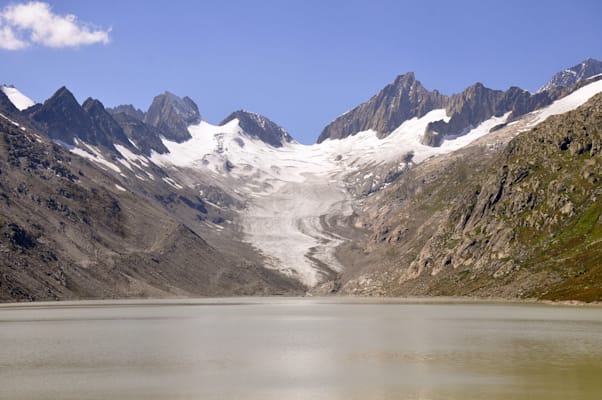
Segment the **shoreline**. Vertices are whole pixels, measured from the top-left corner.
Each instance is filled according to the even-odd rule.
[[[208,305],[221,306],[273,304],[302,302],[320,304],[353,304],[364,305],[368,304],[397,305],[432,304],[477,304],[536,305],[574,307],[602,307],[602,301],[587,302],[572,300],[559,300],[517,299],[509,298],[460,296],[406,297],[347,296],[286,296],[274,295],[272,296],[243,296],[205,297],[173,297],[151,298],[124,298],[49,300],[12,302],[0,302],[0,309],[35,308],[60,308],[138,306],[195,306]]]

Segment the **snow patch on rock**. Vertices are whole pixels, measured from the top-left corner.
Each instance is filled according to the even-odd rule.
[[[16,108],[22,111],[32,106],[36,103],[28,97],[22,93],[16,88],[14,86],[6,85],[1,85],[0,90],[6,95]]]

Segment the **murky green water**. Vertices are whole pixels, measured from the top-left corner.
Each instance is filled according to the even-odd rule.
[[[0,399],[369,399],[602,399],[602,308],[532,305],[326,299],[227,299],[223,300],[76,303],[18,306],[0,306]]]

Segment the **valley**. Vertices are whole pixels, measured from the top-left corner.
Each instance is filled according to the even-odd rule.
[[[478,83],[451,97],[426,90],[412,73],[402,75],[367,102],[334,120],[313,145],[299,145],[287,131],[265,117],[242,109],[215,125],[203,120],[194,101],[167,92],[156,97],[146,113],[127,105],[106,109],[98,100],[88,99],[81,106],[66,87],[42,104],[34,104],[15,88],[4,86],[0,101],[6,147],[2,156],[5,200],[2,210],[3,250],[12,254],[0,264],[2,300],[34,300],[83,298],[202,296],[277,294],[335,294],[371,296],[436,295],[600,301],[602,296],[595,246],[598,236],[599,146],[602,80],[592,72],[576,81],[552,79],[545,89],[535,94],[516,88],[497,92]],[[559,257],[589,260],[581,267],[549,266],[542,256],[558,247]],[[571,158],[544,166],[560,155],[551,150],[556,142],[537,132],[562,132],[571,127],[559,151]],[[63,195],[54,214],[48,202],[29,204],[26,197],[42,191]],[[544,175],[557,166],[570,173],[563,178],[580,184],[563,184]],[[536,239],[529,248],[524,239],[541,229],[561,240]],[[575,237],[565,231],[586,217],[588,226]],[[524,149],[519,144],[532,137],[541,144]],[[36,158],[32,168],[32,154],[56,154],[49,160]],[[512,159],[512,149],[519,149],[524,158]],[[553,185],[559,193],[546,192],[542,185]],[[37,223],[25,217],[33,209]],[[579,150],[564,151],[581,142]]]

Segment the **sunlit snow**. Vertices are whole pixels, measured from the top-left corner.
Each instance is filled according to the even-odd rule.
[[[96,163],[103,169],[107,170],[107,168],[117,173],[121,173],[120,168],[116,165],[112,163],[105,158],[102,153],[97,147],[86,144],[77,139],[75,139],[76,146],[70,146],[70,150],[71,152]]]
[[[589,100],[593,96],[602,91],[602,80],[591,83],[564,97],[556,101],[552,104],[539,111],[536,112],[537,118],[532,122],[536,124],[543,121],[549,117],[549,116],[561,114],[575,109]]]
[[[15,107],[21,111],[33,106],[35,102],[26,96],[13,86],[2,85],[0,88],[13,104]]]

